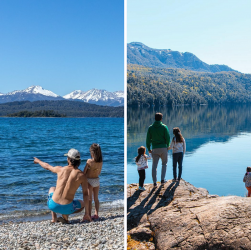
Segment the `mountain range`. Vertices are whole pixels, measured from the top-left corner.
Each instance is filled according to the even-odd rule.
[[[105,90],[100,90],[94,88],[90,90],[85,92],[80,90],[76,90],[64,96],[60,96],[52,92],[53,91],[43,89],[41,86],[31,86],[26,89],[22,90],[17,90],[6,94],[0,93],[0,103],[3,103],[19,101],[28,101],[35,102],[33,101],[54,100],[65,100],[80,101],[89,103],[94,104],[108,106],[124,106],[124,92],[122,91],[109,92]]]
[[[193,54],[188,52],[182,53],[177,51],[173,51],[169,49],[154,49],[147,46],[142,43],[138,42],[133,42],[128,44],[127,45],[127,64],[133,64],[142,65],[148,67],[171,68],[180,68],[193,71],[206,72],[213,73],[225,71],[236,71],[225,65],[210,65],[202,61],[197,57]]]
[[[241,103],[251,103],[251,74],[244,74],[232,69],[225,65],[210,65],[203,62],[193,54],[188,52],[182,53],[177,51],[173,51],[169,49],[154,49],[138,42],[134,42],[127,45],[128,53],[127,64],[127,106],[144,106],[185,105],[218,104]]]

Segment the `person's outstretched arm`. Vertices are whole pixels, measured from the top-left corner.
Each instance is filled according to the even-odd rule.
[[[47,170],[49,170],[54,173],[58,173],[61,169],[63,167],[57,166],[54,167],[45,162],[42,161],[35,157],[34,158],[34,163],[37,164],[38,164],[42,167]]]
[[[90,213],[89,212],[89,201],[90,203],[89,199],[88,188],[88,184],[86,175],[84,175],[83,178],[83,182],[81,183],[83,195],[83,199],[85,208],[85,214],[82,220],[82,222],[85,221],[91,221]]]
[[[173,148],[173,141],[172,139],[170,146],[169,145],[168,150],[172,150]]]
[[[146,146],[148,150],[149,154],[150,153],[152,152],[151,147],[151,135],[149,130],[151,129],[148,128],[146,140]]]
[[[150,159],[148,160],[152,159],[152,154],[150,152],[148,156],[146,156],[146,159]]]

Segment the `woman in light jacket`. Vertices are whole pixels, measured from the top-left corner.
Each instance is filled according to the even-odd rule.
[[[173,181],[180,181],[182,172],[182,167],[183,157],[185,153],[186,149],[186,145],[185,140],[182,135],[180,130],[178,127],[174,127],[176,128],[173,128],[173,132],[174,136],[171,143],[170,148],[169,146],[168,150],[172,149],[173,157]],[[178,180],[177,177],[177,162],[179,171],[178,176]]]

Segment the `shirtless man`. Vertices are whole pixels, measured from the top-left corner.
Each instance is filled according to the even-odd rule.
[[[57,222],[57,217],[56,213],[61,213],[63,218],[59,218],[59,222],[68,223],[68,218],[69,214],[77,213],[82,211],[85,207],[85,215],[82,221],[86,220],[91,221],[89,213],[89,206],[88,185],[87,178],[82,171],[78,169],[81,162],[80,157],[80,153],[75,149],[70,149],[68,153],[64,155],[67,156],[68,166],[63,167],[59,166],[54,167],[34,157],[34,163],[39,164],[45,169],[57,174],[57,180],[56,187],[52,187],[49,189],[49,193],[47,205],[52,212],[52,222]],[[74,195],[81,184],[83,192],[83,200],[74,200]]]

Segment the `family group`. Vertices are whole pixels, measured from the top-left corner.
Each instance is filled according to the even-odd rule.
[[[157,166],[160,158],[162,162],[161,181],[161,185],[164,185],[165,181],[166,170],[168,158],[168,150],[172,150],[173,160],[173,181],[180,181],[182,173],[182,167],[183,157],[186,151],[186,143],[184,138],[181,133],[180,129],[177,127],[173,128],[173,138],[170,144],[170,136],[168,128],[162,121],[163,116],[162,113],[155,113],[155,122],[149,126],[147,133],[146,142],[146,146],[147,147],[142,146],[138,148],[138,154],[135,160],[137,165],[137,169],[139,174],[139,190],[145,191],[144,185],[145,175],[146,177],[145,171],[148,167],[147,159],[152,159],[152,176],[153,184],[154,188],[157,187]],[[178,164],[178,168],[179,170],[177,179],[177,162]],[[146,155],[146,148],[149,153],[149,155]]]
[[[173,166],[173,181],[180,181],[182,173],[182,164],[184,155],[186,151],[186,143],[184,138],[181,133],[181,130],[177,127],[173,128],[173,137],[170,141],[170,136],[168,128],[162,121],[163,115],[160,113],[155,113],[155,122],[149,126],[147,133],[146,140],[146,147],[142,146],[138,148],[138,154],[135,158],[136,163],[139,176],[139,190],[143,191],[145,190],[144,185],[146,174],[145,170],[148,168],[148,160],[152,158],[152,172],[153,188],[157,187],[157,166],[160,158],[162,163],[161,178],[161,185],[164,185],[165,181],[166,170],[168,158],[168,150],[172,150]],[[248,192],[247,196],[251,198],[251,167],[247,167],[246,172],[244,176],[243,181]],[[146,148],[148,149],[149,155],[146,155]],[[178,179],[177,176],[177,163],[178,165]]]
[[[91,221],[99,218],[98,214],[99,210],[99,201],[98,196],[100,184],[99,177],[102,167],[103,162],[101,148],[98,144],[95,143],[90,146],[90,151],[91,159],[87,160],[84,170],[82,171],[78,168],[81,163],[81,159],[79,151],[72,148],[65,155],[67,158],[68,165],[64,167],[60,166],[56,166],[54,167],[34,157],[34,163],[39,164],[45,169],[57,174],[57,178],[56,187],[52,187],[49,189],[47,205],[52,214],[52,222],[70,223],[69,222],[68,218],[70,214],[78,213],[85,209],[85,214],[82,221]],[[82,186],[83,200],[74,199],[75,194],[80,186]],[[92,205],[92,196],[95,204],[95,214],[91,217]],[[62,217],[57,218],[57,213],[62,214]]]

